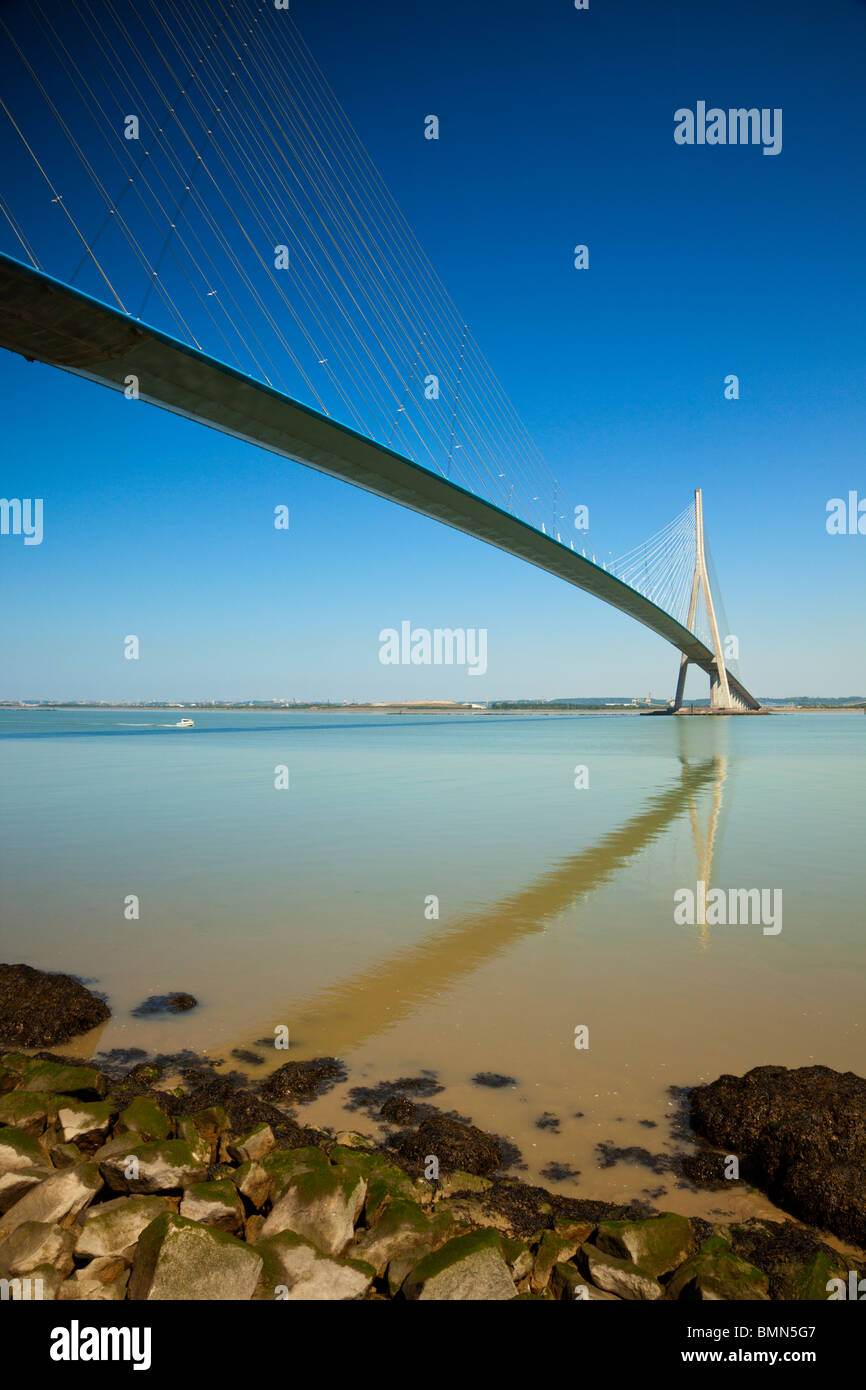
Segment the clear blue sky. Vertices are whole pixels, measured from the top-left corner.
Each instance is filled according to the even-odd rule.
[[[757,694],[866,692],[863,621],[866,536],[828,536],[824,524],[827,499],[865,490],[866,277],[863,272],[866,6],[854,0],[652,5],[593,0],[585,13],[567,4],[448,0],[432,6],[292,0],[292,15],[526,425],[571,499],[590,506],[593,547],[618,555],[675,516],[702,485],[707,528],[746,683]],[[322,476],[74,378],[2,353],[4,496],[45,498],[45,539],[39,547],[0,537],[3,601],[1,698],[491,699],[673,692],[678,657],[671,647],[597,601],[476,541]],[[382,667],[377,634],[407,618],[417,626],[488,629],[488,675],[475,679],[449,668]],[[783,152],[770,158],[754,147],[680,147],[673,142],[674,110],[702,101],[721,107],[783,108]],[[44,199],[28,191],[15,206],[25,226],[45,216]],[[270,517],[279,502],[291,507],[290,532],[275,532]],[[123,637],[140,636],[141,660],[123,660]],[[574,244],[590,246],[590,269],[573,269]],[[440,140],[424,140],[424,116],[439,115]],[[727,374],[739,375],[740,400],[723,399]],[[705,678],[694,676],[689,693],[705,696]],[[5,228],[0,247],[16,252]]]

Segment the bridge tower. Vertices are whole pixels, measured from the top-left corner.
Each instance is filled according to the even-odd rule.
[[[695,489],[695,522],[696,532],[695,565],[686,627],[693,631],[699,591],[703,592],[713,642],[715,670],[710,674],[710,712],[732,712],[741,707],[732,699],[717,623],[705,557],[702,500],[702,489]],[[682,654],[673,711],[677,712],[682,706],[688,662],[688,656]]]

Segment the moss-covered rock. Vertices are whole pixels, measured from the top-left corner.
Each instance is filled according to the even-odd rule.
[[[61,1168],[71,1166],[86,1161],[86,1156],[74,1141],[49,1143],[48,1152],[49,1159],[54,1168]]]
[[[19,1083],[19,1089],[24,1090],[73,1096],[83,1099],[101,1100],[107,1095],[108,1080],[94,1068],[34,1059],[27,1064]]]
[[[0,1127],[0,1173],[45,1164],[46,1155],[44,1149],[35,1136],[12,1126]]]
[[[269,1125],[261,1123],[245,1134],[228,1143],[228,1154],[235,1162],[242,1163],[249,1161],[261,1161],[275,1146],[275,1138],[272,1130]]]
[[[0,1097],[0,1126],[12,1126],[38,1136],[43,1133],[48,1122],[55,1120],[59,1108],[73,1106],[77,1103],[75,1097],[45,1092],[17,1091],[8,1092]]]
[[[237,1190],[251,1206],[260,1211],[264,1206],[271,1192],[272,1179],[261,1163],[249,1161],[240,1165],[232,1174],[232,1180]]]
[[[66,1105],[59,1107],[57,1113],[57,1123],[63,1143],[73,1142],[85,1148],[89,1145],[95,1148],[108,1131],[115,1113],[112,1103],[104,1101],[73,1101]]]
[[[58,1223],[70,1220],[90,1204],[103,1185],[102,1179],[95,1165],[86,1163],[54,1171],[7,1209],[0,1218],[0,1240],[11,1234],[27,1221]]]
[[[544,1292],[548,1286],[553,1270],[557,1263],[568,1261],[575,1255],[581,1242],[575,1237],[563,1237],[549,1230],[543,1232],[536,1253],[530,1281],[530,1289],[538,1294]]]
[[[218,1140],[214,1139],[213,1142],[203,1135],[191,1117],[185,1116],[178,1116],[173,1118],[172,1123],[175,1137],[188,1144],[196,1161],[204,1164],[211,1165],[215,1159]]]
[[[820,1249],[799,1265],[790,1266],[781,1277],[776,1297],[781,1299],[803,1301],[828,1301],[828,1282],[833,1279],[842,1278],[847,1284],[848,1274],[848,1262],[826,1250]]]
[[[300,1173],[307,1172],[326,1172],[330,1166],[327,1154],[321,1149],[314,1147],[303,1147],[289,1150],[277,1149],[269,1153],[262,1161],[262,1166],[271,1180],[272,1187],[271,1196],[274,1202],[278,1201],[290,1179]]]
[[[72,1269],[74,1236],[71,1231],[54,1222],[29,1221],[21,1224],[0,1246],[0,1273],[5,1277],[31,1274],[39,1265],[48,1264],[64,1278]]]
[[[365,1179],[367,1186],[364,1213],[364,1222],[371,1227],[389,1202],[403,1200],[417,1203],[419,1196],[418,1184],[395,1164],[391,1163],[380,1154],[337,1145],[330,1150],[330,1159],[346,1169],[352,1169]]]
[[[336,1168],[296,1173],[287,1183],[279,1199],[275,1203],[262,1229],[263,1239],[288,1229],[306,1238],[328,1255],[339,1256],[352,1241],[355,1225],[363,1206],[367,1183],[355,1168]]]
[[[97,1155],[100,1171],[107,1185],[116,1191],[131,1193],[154,1193],[179,1191],[206,1178],[206,1166],[197,1160],[189,1145],[180,1140],[167,1140],[145,1144],[130,1144],[125,1153],[119,1150],[101,1158]]]
[[[9,1210],[25,1195],[54,1173],[55,1169],[46,1163],[30,1167],[6,1171],[0,1174],[0,1217]],[[0,1219],[0,1229],[2,1229],[2,1219]]]
[[[672,1213],[665,1213],[660,1216],[638,1221],[607,1221],[599,1223],[593,1243],[600,1249],[619,1258],[631,1260],[657,1278],[671,1272],[684,1262],[693,1251],[695,1243],[692,1226],[688,1218]]]
[[[170,1138],[172,1133],[172,1119],[152,1098],[145,1096],[138,1096],[119,1114],[117,1128],[118,1133],[131,1132],[140,1135],[143,1140],[157,1141]]]
[[[150,1223],[139,1238],[129,1285],[129,1297],[136,1300],[159,1301],[179,1301],[248,1300],[252,1298],[262,1269],[262,1258],[255,1250],[227,1232],[203,1225],[173,1213],[163,1213]]]
[[[85,1214],[76,1237],[75,1254],[78,1259],[92,1260],[123,1257],[130,1257],[143,1230],[163,1212],[176,1210],[177,1199],[163,1196],[145,1195],[116,1198],[92,1207]]]
[[[439,1181],[439,1192],[442,1197],[448,1197],[459,1194],[470,1193],[480,1194],[489,1190],[492,1186],[492,1181],[485,1177],[458,1169],[450,1173],[443,1174]]]
[[[4,1094],[17,1086],[30,1059],[26,1054],[9,1052],[0,1055],[0,1095]]]
[[[502,1253],[500,1233],[490,1228],[449,1240],[438,1250],[426,1256],[413,1268],[402,1286],[403,1295],[411,1300],[432,1301],[470,1300],[475,1301],[506,1300],[514,1298],[517,1292]]]
[[[596,1246],[586,1243],[578,1250],[577,1259],[578,1268],[597,1288],[621,1298],[634,1301],[652,1301],[660,1299],[664,1292],[661,1284],[653,1275],[630,1260],[624,1260],[602,1251]]]
[[[729,1242],[721,1236],[713,1235],[703,1241],[697,1253],[688,1260],[675,1272],[667,1286],[667,1297],[674,1299],[713,1301],[764,1301],[768,1299],[768,1276],[733,1253]]]
[[[326,1256],[311,1243],[293,1232],[287,1230],[257,1241],[254,1247],[264,1263],[255,1295],[256,1300],[275,1299],[289,1301],[344,1301],[362,1298],[370,1289],[375,1273],[371,1265],[357,1259],[336,1259]]]
[[[377,1276],[382,1277],[392,1259],[424,1246],[429,1250],[435,1243],[435,1234],[437,1227],[431,1219],[416,1203],[398,1198],[388,1204],[380,1214],[372,1229],[365,1230],[352,1248],[352,1253],[371,1264],[375,1269]],[[415,1259],[421,1259],[420,1251]]]
[[[244,1208],[234,1184],[227,1178],[220,1180],[193,1184],[185,1189],[180,1207],[181,1215],[210,1226],[236,1233],[243,1229],[244,1219]]]

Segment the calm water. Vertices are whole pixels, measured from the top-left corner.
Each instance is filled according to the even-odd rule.
[[[80,1046],[85,1053],[116,1047],[205,1050],[221,1058],[286,1024],[296,1057],[339,1054],[356,1085],[433,1069],[446,1088],[436,1101],[515,1141],[533,1178],[553,1159],[582,1173],[561,1190],[608,1196],[657,1190],[665,1181],[632,1164],[598,1167],[597,1143],[670,1147],[668,1088],[767,1063],[825,1064],[866,1074],[866,937],[863,929],[864,717],[853,713],[722,719],[195,712],[193,731],[173,729],[174,711],[0,712],[4,905],[0,958],[78,974],[109,995],[114,1017]],[[714,887],[782,889],[784,926],[776,936],[755,925],[676,926],[673,893],[701,878]],[[144,996],[186,990],[201,1000],[196,1012],[157,1023],[130,1017]],[[345,1114],[343,1086],[306,1109],[311,1122],[373,1130],[367,1117]],[[516,1078],[513,1089],[482,1090],[469,1079],[488,1070]],[[708,1199],[680,1192],[668,1198],[679,1210],[697,1210]],[[123,902],[135,893],[141,919],[126,921]],[[289,768],[289,789],[274,788],[277,765]],[[535,1124],[546,1112],[559,1118],[559,1132]],[[589,1049],[573,1046],[580,1025],[589,1028]],[[589,787],[574,788],[577,766],[587,768]]]

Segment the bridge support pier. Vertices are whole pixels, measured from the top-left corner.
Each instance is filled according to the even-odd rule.
[[[737,711],[738,705],[733,699],[729,685],[709,581],[705,555],[702,501],[702,489],[695,489],[695,515],[696,537],[695,566],[687,622],[688,630],[693,631],[699,591],[703,592],[713,643],[715,668],[710,675],[710,713],[732,713]],[[682,708],[688,661],[688,656],[682,654],[673,709],[674,714]]]

